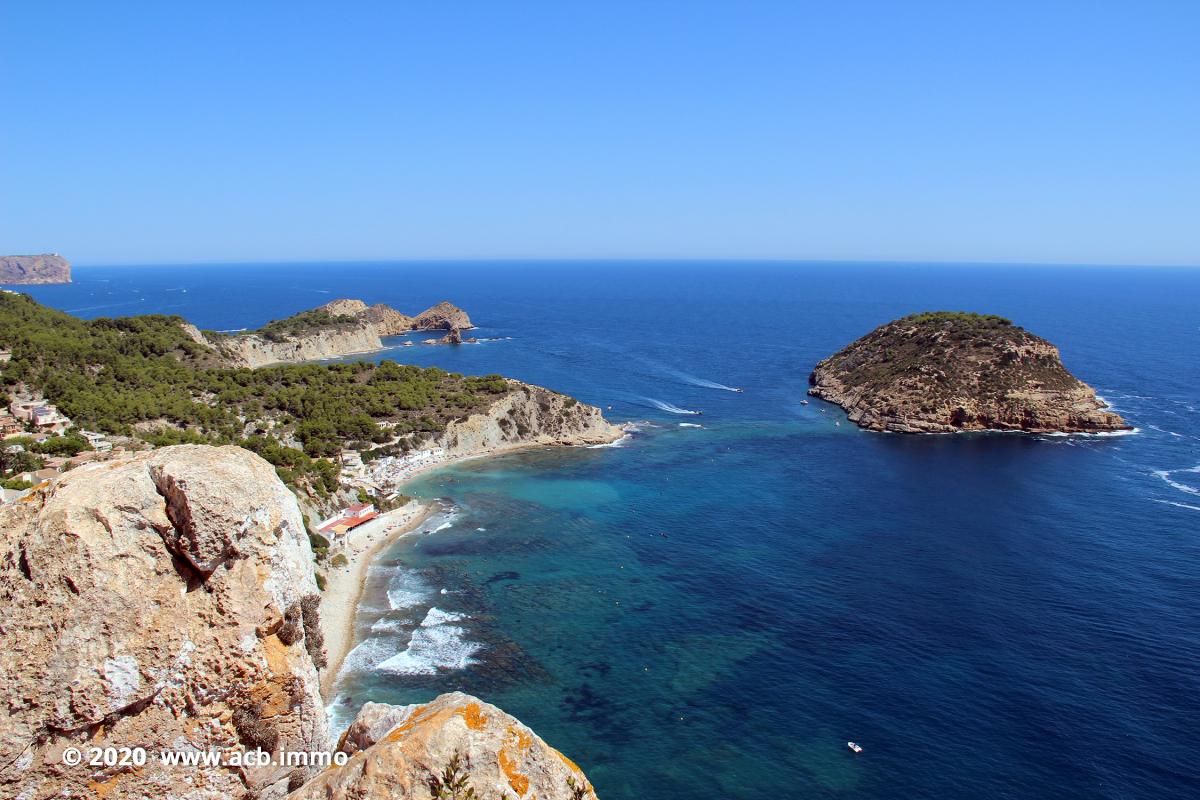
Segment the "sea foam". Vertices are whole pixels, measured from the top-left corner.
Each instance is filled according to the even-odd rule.
[[[377,664],[376,669],[397,674],[410,675],[431,675],[445,669],[458,670],[477,662],[471,657],[483,646],[465,639],[465,629],[452,623],[464,620],[464,615],[443,611],[435,607],[430,609],[420,626],[415,629],[405,650]]]

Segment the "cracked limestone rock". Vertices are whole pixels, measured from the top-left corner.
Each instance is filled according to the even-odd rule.
[[[0,750],[0,796],[32,799],[63,796],[240,797],[251,787],[263,797],[282,796],[288,788],[289,772],[273,768],[196,770],[164,767],[154,758],[138,769],[63,765],[65,747],[236,748],[249,736],[248,718],[286,750],[324,750],[329,743],[317,672],[303,640],[287,645],[276,635],[288,608],[316,590],[306,530],[295,500],[263,459],[237,447],[179,446],[76,468],[22,501],[0,509]]]

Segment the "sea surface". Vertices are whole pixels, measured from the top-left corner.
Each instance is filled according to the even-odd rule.
[[[419,532],[389,549],[372,569],[355,648],[339,681],[334,713],[341,725],[366,700],[413,703],[456,688],[477,694],[517,716],[584,767],[604,800],[723,798],[1168,798],[1200,797],[1200,270],[969,265],[477,262],[77,268],[75,284],[26,289],[45,303],[88,317],[160,312],[182,314],[205,329],[245,329],[342,296],[389,303],[410,314],[446,298],[467,309],[488,342],[474,346],[410,348],[374,355],[471,374],[500,373],[567,392],[605,408],[610,420],[639,420],[637,433],[616,447],[528,452],[462,464],[417,478],[409,493],[439,500],[443,510]],[[1003,314],[1060,346],[1067,367],[1094,386],[1138,429],[1128,436],[947,435],[920,438],[859,432],[836,407],[805,399],[806,376],[818,360],[882,323],[916,310],[960,309]]]

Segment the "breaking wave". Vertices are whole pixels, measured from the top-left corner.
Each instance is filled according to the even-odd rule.
[[[430,609],[420,626],[415,629],[405,650],[377,664],[375,669],[396,674],[411,675],[433,675],[444,669],[462,669],[476,662],[472,658],[483,646],[465,639],[466,630],[455,623],[466,619],[464,615],[443,611],[435,607]]]

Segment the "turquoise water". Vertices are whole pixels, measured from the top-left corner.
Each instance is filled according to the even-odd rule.
[[[35,288],[38,299],[88,315],[167,310],[214,328],[247,327],[346,294],[412,311],[448,297],[468,309],[491,341],[478,347],[397,349],[391,357],[473,373],[500,372],[572,393],[641,428],[619,447],[536,451],[466,463],[418,478],[408,491],[440,501],[441,514],[376,562],[360,617],[360,643],[340,680],[335,710],[343,718],[364,701],[415,702],[454,688],[474,692],[515,714],[584,767],[604,798],[784,797],[1151,798],[1194,796],[1199,785],[1193,738],[1200,725],[1200,569],[1200,270],[721,264],[595,264],[563,266],[518,264],[271,266],[173,269],[81,269],[75,286]],[[811,364],[874,326],[912,310],[958,308],[1004,314],[1060,345],[1067,366],[1093,384],[1139,429],[1121,437],[938,436],[917,438],[860,433],[833,406],[801,403]],[[850,738],[866,748],[859,757],[846,750]]]

